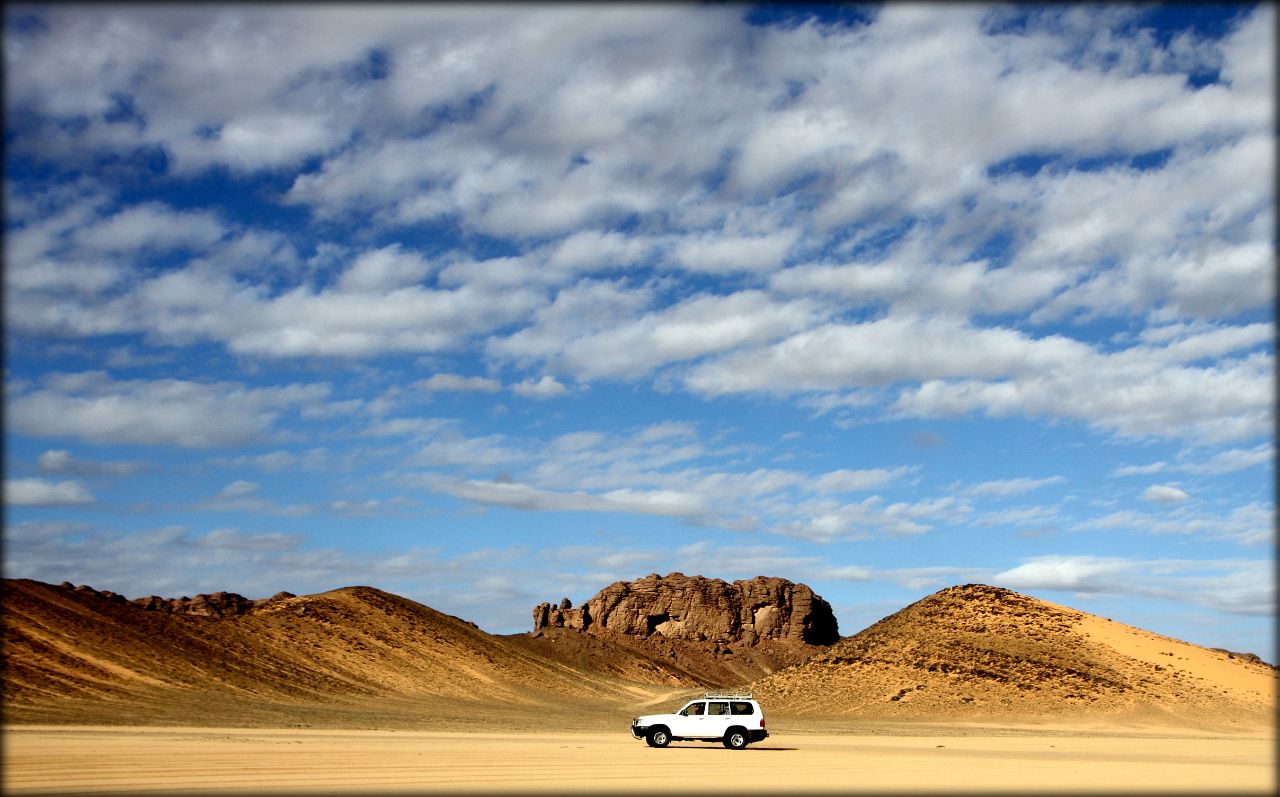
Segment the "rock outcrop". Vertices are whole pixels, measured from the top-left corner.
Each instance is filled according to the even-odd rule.
[[[839,640],[838,624],[829,604],[805,585],[774,577],[760,577],[728,583],[723,580],[673,573],[663,577],[653,574],[632,582],[614,582],[575,610],[566,599],[557,606],[544,602],[533,609],[534,633],[550,628],[568,628],[589,633],[605,632],[643,638],[657,637],[725,645],[753,646],[766,641],[812,645],[830,645]]]
[[[215,618],[234,617],[246,614],[269,603],[296,596],[288,592],[280,592],[267,599],[252,600],[233,592],[220,591],[208,594],[199,594],[194,597],[166,598],[154,595],[130,600],[119,594],[108,590],[98,590],[86,585],[76,586],[64,581],[60,587],[84,594],[93,595],[118,604],[128,603],[148,611]]]

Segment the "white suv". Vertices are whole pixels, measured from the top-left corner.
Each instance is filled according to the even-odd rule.
[[[672,741],[720,741],[729,749],[744,749],[749,743],[760,741],[768,737],[763,710],[750,693],[731,693],[707,692],[701,698],[690,701],[676,713],[651,715],[634,718],[631,724],[631,734],[637,739],[645,739],[650,747],[664,748]]]

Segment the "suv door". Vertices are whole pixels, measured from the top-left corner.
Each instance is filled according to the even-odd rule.
[[[731,714],[729,701],[709,701],[706,708],[706,715],[701,734],[701,738],[722,738],[735,719]]]
[[[684,738],[701,738],[705,724],[706,716],[706,701],[692,701],[672,717],[671,732],[673,736]]]

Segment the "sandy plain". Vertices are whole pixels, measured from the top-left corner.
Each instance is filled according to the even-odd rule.
[[[839,793],[1040,794],[1095,793],[1276,793],[1275,738],[1270,730],[1216,733],[1170,728],[1013,727],[978,723],[938,725],[902,723],[823,725],[818,732],[781,731],[741,752],[692,741],[657,750],[629,737],[624,719],[621,727],[597,732],[496,733],[457,731],[10,725],[4,731],[3,790],[6,795],[96,794],[551,793],[645,794]]]

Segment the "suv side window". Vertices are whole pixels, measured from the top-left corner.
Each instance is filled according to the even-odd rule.
[[[731,704],[732,714],[735,715],[750,715],[754,713],[752,704],[745,702],[734,702]]]
[[[725,716],[729,715],[729,704],[722,702],[712,702],[708,704],[708,715],[715,716]]]
[[[704,714],[704,704],[701,702],[692,702],[678,713],[683,716],[700,716]]]

